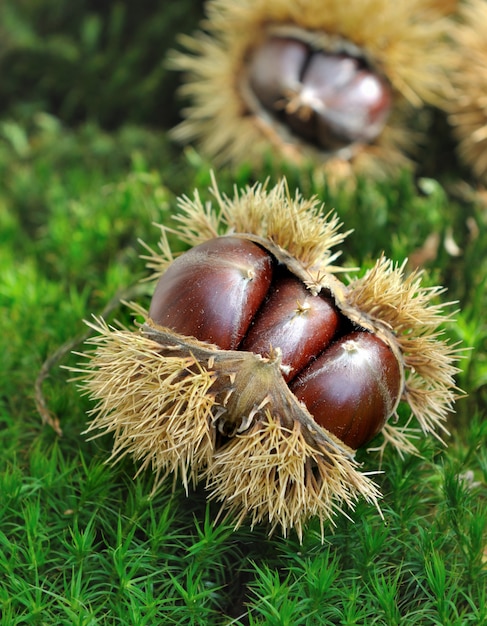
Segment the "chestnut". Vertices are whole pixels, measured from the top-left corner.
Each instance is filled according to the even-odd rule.
[[[267,292],[272,278],[272,259],[263,249],[250,241],[233,236],[215,239],[195,247],[176,259],[158,283],[149,310],[149,316],[157,323],[189,336],[215,344],[223,349],[235,349],[241,341]]]
[[[399,365],[391,350],[380,338],[369,332],[356,331],[342,337],[319,356],[289,385],[297,399],[302,401],[318,423],[336,436],[344,443],[354,449],[362,447],[378,434],[393,411],[401,392],[401,374]]]
[[[270,190],[261,184],[236,193],[233,199],[221,194],[215,182],[212,190],[217,207],[202,204],[199,196],[181,199],[177,233],[190,249],[173,260],[163,226],[160,250],[148,259],[158,281],[148,310],[132,305],[144,321],[133,328],[110,327],[103,319],[96,319],[87,363],[76,370],[82,388],[95,403],[87,432],[110,432],[114,437],[112,460],[131,454],[141,470],[153,470],[155,488],[170,474],[181,479],[185,489],[201,481],[209,495],[233,515],[236,527],[249,517],[251,525],[266,523],[270,533],[279,527],[284,535],[293,527],[301,540],[305,522],[317,515],[321,528],[337,511],[353,507],[359,497],[378,507],[380,489],[355,461],[356,450],[378,436],[379,446],[392,445],[402,454],[414,451],[408,426],[392,419],[400,402],[406,403],[423,434],[446,432],[445,421],[458,393],[454,378],[459,349],[446,341],[439,327],[451,318],[435,300],[443,289],[421,286],[421,272],[405,276],[405,268],[382,256],[362,277],[341,279],[334,248],[345,239],[336,216],[326,215],[317,200],[291,196],[285,180]]]
[[[314,50],[302,42],[294,39],[274,36],[265,41],[253,52],[249,66],[249,85],[257,99],[265,109],[288,126],[297,135],[327,151],[337,150],[355,143],[369,143],[378,137],[386,123],[391,106],[391,93],[386,81],[366,66],[363,60],[344,54],[335,54]]]
[[[285,381],[291,380],[312,358],[329,344],[337,332],[341,317],[331,298],[321,294],[313,296],[303,283],[288,272],[284,272],[274,280],[266,300],[253,321],[241,345],[241,349],[258,353],[268,358],[273,349],[279,348],[281,355],[281,367]]]
[[[262,104],[268,111],[277,114],[279,108],[283,108],[285,96],[297,92],[301,89],[301,81],[303,69],[306,65],[310,54],[310,49],[306,44],[295,39],[283,37],[271,37],[251,53],[249,64],[249,83],[252,89]]]
[[[303,84],[299,95],[295,101],[291,100],[286,118],[287,124],[299,133],[306,122],[314,121],[315,141],[322,147],[328,150],[338,149],[355,143],[364,144],[373,142],[381,133],[387,121],[391,106],[391,96],[390,89],[385,80],[369,69],[357,58],[344,55],[333,55],[317,52],[311,58],[303,77]],[[306,107],[311,107],[312,115],[306,114]]]

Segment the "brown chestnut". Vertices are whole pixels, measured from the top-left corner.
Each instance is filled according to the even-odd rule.
[[[160,279],[156,287],[149,310],[149,316],[154,322],[182,334],[215,344],[223,349],[236,349],[243,338],[254,316],[266,295],[272,279],[273,267],[272,257],[260,247],[247,239],[229,236],[216,238],[192,248],[174,261]]]
[[[279,348],[281,352],[281,370],[286,381],[290,380],[317,354],[326,348],[336,333],[340,322],[340,316],[330,296],[312,295],[302,282],[288,272],[284,272],[274,280],[269,294],[249,330],[240,348],[257,353],[268,357],[272,349]]]
[[[286,94],[297,93],[301,87],[302,72],[307,62],[310,53],[309,48],[306,44],[295,39],[282,37],[272,37],[256,50],[251,58],[249,72],[249,80],[251,88],[260,101],[270,112],[277,113],[284,103]]]
[[[391,91],[386,81],[366,65],[363,60],[346,54],[327,53],[315,50],[303,42],[283,37],[271,37],[255,50],[249,65],[249,84],[254,95],[264,108],[300,137],[326,150],[336,150],[357,143],[370,143],[380,134],[387,120],[391,106]]]
[[[398,362],[391,349],[378,336],[365,331],[357,331],[344,336],[333,344],[291,382],[290,387],[296,397],[305,404],[315,421],[352,448],[356,449],[368,443],[382,428],[394,409],[401,391],[401,374]]]
[[[203,341],[216,344],[221,349],[251,352],[278,362],[282,377],[298,400],[304,403],[315,422],[353,449],[363,446],[379,432],[394,410],[400,393],[401,372],[397,359],[389,347],[375,335],[362,329],[339,337],[351,323],[337,308],[329,292],[314,294],[306,287],[305,283],[262,247],[244,237],[225,236],[215,238],[194,247],[179,257],[170,265],[157,284],[149,310],[149,317],[157,324]]]

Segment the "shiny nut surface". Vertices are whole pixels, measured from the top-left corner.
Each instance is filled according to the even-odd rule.
[[[270,37],[254,51],[249,64],[249,84],[254,95],[263,107],[299,137],[328,151],[337,150],[356,143],[370,143],[380,134],[387,120],[392,103],[391,90],[386,81],[366,65],[363,60],[349,55],[315,50],[303,42],[288,37]]]
[[[176,259],[158,281],[150,307],[149,317],[158,324],[185,335],[214,344],[224,350],[240,350],[279,360],[282,376],[296,398],[305,405],[315,422],[351,448],[356,449],[368,443],[381,429],[394,410],[401,392],[401,371],[397,360],[390,348],[372,333],[362,329],[354,330],[352,324],[339,310],[329,292],[313,295],[306,285],[260,246],[242,237],[225,236],[213,239],[193,248]],[[250,389],[262,381],[251,381]],[[249,376],[258,376],[257,370]]]
[[[271,348],[280,348],[282,355],[282,365],[283,375],[286,381],[290,380],[318,353],[327,347],[338,330],[340,320],[340,316],[330,296],[313,296],[306,288],[304,284],[288,272],[281,272],[274,281],[264,303],[253,322],[242,344],[241,349],[258,353],[268,357]]]
[[[400,373],[397,361],[389,347],[381,340],[370,332],[359,331],[345,335],[324,352],[291,383],[291,389],[297,398],[304,403],[316,421],[352,448],[356,449],[368,443],[382,428],[387,418],[392,412],[394,403],[399,394]]]
[[[243,238],[223,237],[211,240],[193,248],[176,259],[164,274],[156,287],[148,314],[157,323],[183,334],[218,345],[221,349],[236,349],[243,338],[254,316],[266,295],[271,282],[273,267],[273,260],[262,248]]]

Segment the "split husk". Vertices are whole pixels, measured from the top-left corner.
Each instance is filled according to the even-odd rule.
[[[77,382],[95,403],[87,432],[94,436],[110,432],[114,438],[112,462],[131,454],[141,471],[148,469],[155,473],[155,489],[170,473],[188,489],[199,481],[233,518],[237,527],[248,518],[251,525],[267,523],[271,533],[278,527],[285,536],[292,527],[301,538],[305,523],[316,515],[322,528],[339,511],[346,513],[360,497],[377,506],[381,495],[372,478],[361,470],[352,450],[316,423],[304,406],[297,401],[281,377],[279,349],[266,358],[249,352],[228,350],[178,334],[154,323],[138,305],[132,305],[145,321],[133,328],[112,327],[99,318],[92,325],[98,334],[90,339],[85,363],[77,370]],[[383,257],[361,278],[338,279],[341,272],[353,272],[336,264],[339,253],[331,250],[345,238],[336,215],[324,215],[316,198],[291,197],[284,180],[272,189],[260,184],[226,198],[213,183],[214,203],[203,204],[198,194],[180,199],[177,233],[180,240],[192,246],[217,236],[236,235],[256,241],[303,281],[313,294],[325,289],[331,293],[340,312],[357,325],[378,335],[392,350],[402,370],[402,402],[408,403],[419,431],[439,437],[447,432],[445,423],[458,391],[454,381],[458,351],[442,337],[441,325],[452,318],[436,300],[443,290],[421,286],[421,271],[405,276],[405,267]],[[393,445],[400,454],[414,451],[409,429],[398,426],[393,415],[383,430],[383,445]],[[146,257],[155,280],[173,260],[166,236],[167,228],[162,226],[160,248]]]

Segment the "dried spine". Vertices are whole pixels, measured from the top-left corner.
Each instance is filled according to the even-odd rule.
[[[446,106],[454,133],[459,141],[459,154],[464,161],[483,182],[487,181],[487,45],[485,34],[487,30],[487,5],[484,0],[469,0],[462,4],[459,13],[460,20],[452,25],[451,29],[454,46],[457,53],[457,61],[452,69],[451,76],[455,92],[454,97],[450,99]]]

